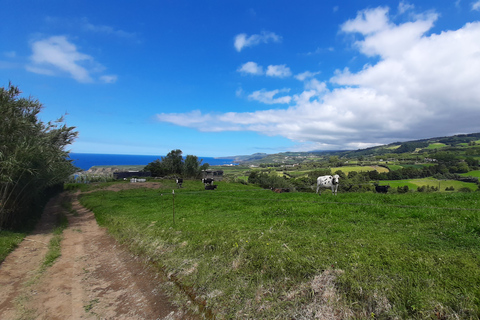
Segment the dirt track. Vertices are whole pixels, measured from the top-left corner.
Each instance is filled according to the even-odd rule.
[[[19,246],[0,266],[0,319],[184,319],[199,319],[199,317],[187,314],[173,305],[163,292],[161,277],[150,267],[146,266],[135,257],[124,250],[96,223],[93,213],[80,206],[75,195],[72,208],[79,214],[68,214],[69,226],[64,231],[61,246],[61,256],[52,266],[40,273],[39,268],[47,251],[47,245],[50,240],[55,214],[64,209],[60,207],[61,195],[50,201],[34,233],[26,238]]]

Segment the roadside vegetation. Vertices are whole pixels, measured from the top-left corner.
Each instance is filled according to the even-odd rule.
[[[377,194],[370,192],[342,193],[335,197],[327,192],[320,197],[310,193],[300,192],[277,194],[253,184],[219,182],[216,191],[206,191],[200,181],[184,181],[184,188],[177,189],[173,180],[161,180],[162,188],[157,190],[143,189],[114,192],[100,191],[82,195],[81,203],[94,212],[98,222],[120,241],[155,262],[164,273],[194,295],[198,302],[210,308],[218,319],[245,318],[326,318],[335,314],[355,318],[445,319],[450,318],[475,319],[480,317],[480,217],[478,193],[446,192],[413,192],[389,194]]]
[[[63,118],[47,123],[41,121],[38,116],[43,107],[40,102],[31,98],[20,98],[21,91],[10,83],[6,88],[0,86],[0,235],[0,262],[4,260],[7,254],[12,251],[33,228],[41,214],[44,206],[51,196],[63,190],[63,183],[76,169],[68,159],[68,153],[65,149],[75,138],[77,134],[73,127],[69,127],[64,124]]]
[[[172,150],[165,156],[150,163],[144,167],[143,171],[151,172],[152,176],[155,177],[170,176],[190,178],[198,178],[202,176],[202,171],[208,169],[209,165],[208,163],[203,164],[201,159],[194,155],[187,155],[184,160],[180,148],[175,150]]]

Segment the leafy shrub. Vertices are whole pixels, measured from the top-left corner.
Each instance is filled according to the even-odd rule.
[[[461,188],[457,191],[467,193],[471,192],[473,191],[469,188],[467,187],[463,187]]]
[[[438,191],[438,187],[431,186],[427,185],[428,186],[422,186],[417,188],[417,191],[420,192],[433,192]]]
[[[292,188],[293,190],[293,185],[286,179],[277,175],[276,172],[269,173],[256,171],[252,171],[248,178],[248,183],[256,184],[263,188],[267,189],[274,188]]]

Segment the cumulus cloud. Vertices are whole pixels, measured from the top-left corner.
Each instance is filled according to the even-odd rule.
[[[402,14],[406,12],[407,11],[412,10],[414,9],[414,5],[404,1],[401,1],[398,6],[398,10],[399,14]]]
[[[474,11],[472,10],[480,11],[480,1],[475,1],[477,2],[473,2],[471,5],[471,10]]]
[[[116,82],[118,77],[115,75],[103,75],[105,76],[100,76],[100,80],[105,83],[114,83]]]
[[[278,135],[310,146],[314,149],[339,149],[364,147],[397,141],[480,131],[478,123],[480,116],[480,72],[480,22],[469,23],[456,30],[445,30],[437,34],[428,34],[438,17],[434,12],[416,16],[412,21],[396,24],[389,19],[389,8],[381,7],[360,11],[357,16],[341,25],[340,30],[345,33],[356,35],[355,47],[364,55],[375,58],[360,71],[354,72],[346,68],[339,70],[331,77],[329,86],[324,82],[319,81],[307,73],[299,77],[304,81],[304,90],[296,94],[289,93],[290,100],[287,108],[262,110],[252,112],[230,112],[222,114],[180,114],[160,114],[158,120],[195,128],[201,131],[243,130],[252,131],[271,136]],[[265,103],[273,102],[282,91],[259,90],[251,99]],[[209,127],[211,123],[215,124],[214,128]]]
[[[265,72],[263,72],[263,67],[259,66],[257,63],[253,62],[247,62],[237,69],[237,71],[244,74],[261,75]]]
[[[53,76],[62,73],[66,73],[79,82],[86,83],[95,81],[90,74],[103,71],[104,67],[100,64],[96,62],[92,56],[79,52],[76,46],[72,43],[64,36],[53,36],[46,39],[31,42],[32,54],[30,58],[31,63],[26,66],[27,70],[35,73]],[[116,82],[116,76],[103,76],[101,80],[108,83]]]
[[[237,71],[244,74],[261,75],[266,75],[270,77],[286,78],[292,75],[290,68],[285,65],[269,65],[264,73],[263,67],[254,62],[250,61],[240,66]]]
[[[269,65],[267,68],[266,75],[272,77],[276,77],[283,78],[291,76],[291,70],[285,65]]]
[[[101,34],[110,35],[111,35],[122,38],[127,38],[131,39],[136,38],[136,33],[128,32],[105,25],[96,25],[89,22],[87,18],[83,18],[82,21],[82,26],[85,31],[88,31]]]
[[[276,98],[273,97],[277,95],[277,94],[282,93],[287,93],[291,90],[287,89],[267,91],[265,89],[261,89],[263,90],[255,91],[247,97],[251,100],[255,100],[266,104],[287,104],[291,102],[292,97],[288,96],[284,96]]]
[[[234,39],[234,45],[235,49],[239,52],[246,47],[251,47],[257,45],[261,43],[276,42],[281,42],[282,37],[272,32],[265,32],[265,31],[260,34],[254,34],[250,36],[244,33],[238,34]]]
[[[305,72],[295,75],[295,78],[298,80],[303,81],[309,78],[312,78],[321,73],[319,72],[320,71],[316,72],[305,71]]]
[[[356,18],[348,21],[341,26],[341,30],[346,33],[358,33],[364,36],[363,40],[356,41],[355,44],[361,52],[368,56],[374,56],[379,55],[385,58],[391,57],[400,56],[405,52],[405,48],[409,48],[419,41],[426,32],[431,29],[438,15],[433,13],[425,16],[419,16],[419,19],[413,22],[408,22],[401,25],[395,25],[388,21],[388,8],[381,7],[376,9],[366,10],[359,12]]]

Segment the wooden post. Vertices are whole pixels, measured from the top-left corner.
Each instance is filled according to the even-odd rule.
[[[174,198],[175,200],[175,194],[174,190],[172,190],[173,208],[173,224],[175,227],[175,203]]]

